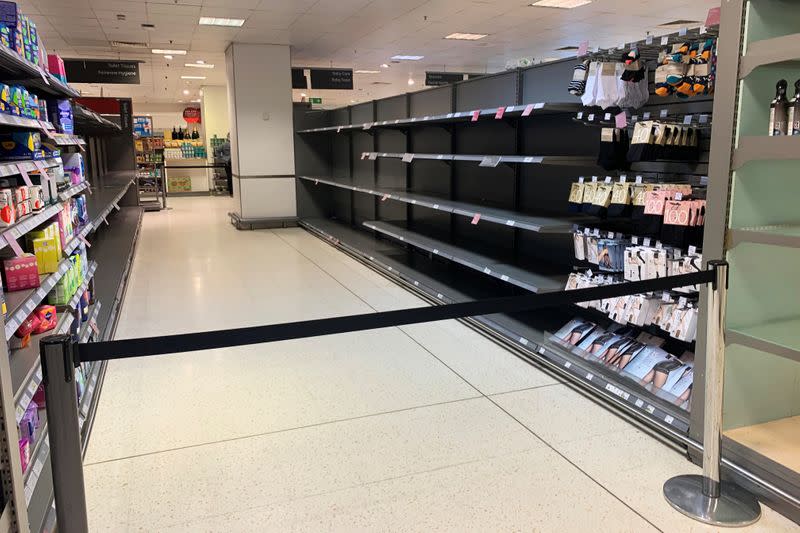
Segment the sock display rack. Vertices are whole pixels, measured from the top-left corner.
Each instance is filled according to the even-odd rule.
[[[776,106],[772,118],[770,106],[780,80],[787,81],[790,110],[798,101],[794,85],[800,80],[800,13],[795,4],[778,0],[734,0],[722,4],[722,35],[727,47],[719,59],[720,91],[715,102],[715,114],[726,119],[716,125],[710,173],[708,224],[704,247],[730,262],[730,289],[727,304],[725,390],[723,422],[723,453],[770,485],[768,504],[800,523],[800,309],[797,304],[800,287],[796,273],[800,267],[800,219],[796,203],[800,188],[800,134],[800,114],[786,120],[787,107]],[[703,426],[702,406],[692,414],[699,429]],[[781,128],[770,121],[789,123],[788,129],[775,134]],[[753,486],[752,479],[737,477],[741,484]]]
[[[662,193],[669,204],[689,200],[705,205],[714,94],[651,96],[637,107],[623,105],[589,106],[567,90],[578,63],[622,56],[621,50],[595,50],[583,58],[548,63],[331,111],[314,111],[303,105],[295,106],[295,144],[300,224],[319,237],[431,301],[447,303],[507,295],[565,290],[577,274],[598,283],[623,280],[622,255],[626,249],[647,250],[700,267],[703,226],[667,228],[662,210],[643,215],[629,199],[615,215],[608,203],[574,202],[573,189],[605,186]],[[474,317],[466,322],[507,345],[526,359],[548,367],[576,385],[676,440],[689,434],[692,408],[694,336],[684,331],[677,333],[658,322],[637,324],[614,316],[610,309],[572,305],[539,313]],[[632,346],[634,339],[655,351],[631,364],[605,361],[563,339],[563,329],[577,319]],[[673,140],[641,147],[633,158],[628,145],[606,146],[607,128],[632,138],[641,123],[665,128]],[[578,256],[576,241],[614,239],[617,250],[613,265]],[[638,47],[651,94],[660,60],[649,38],[638,43],[625,43],[625,52]],[[650,300],[669,301],[670,310],[680,308],[696,321],[699,296],[697,292],[644,295]],[[692,30],[668,35],[662,48],[692,50],[691,42],[716,39],[716,28],[703,31]]]

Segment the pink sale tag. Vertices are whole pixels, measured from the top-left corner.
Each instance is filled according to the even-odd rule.
[[[721,24],[720,23],[721,13],[721,7],[714,7],[709,9],[705,23],[706,28],[707,27]]]
[[[389,197],[389,195],[388,194],[384,194],[381,199],[381,201],[386,201]]]
[[[577,57],[581,57],[587,54],[589,45],[589,41],[582,41],[579,45],[577,52]]]
[[[626,128],[627,126],[627,116],[625,112],[621,112],[615,116],[616,127],[619,128]]]
[[[480,110],[475,110],[477,111],[473,111],[471,121],[473,122],[477,122],[479,118],[480,114]]]
[[[33,184],[27,172],[21,164],[16,165],[16,166],[23,179],[23,180],[27,186],[32,186]]]
[[[477,225],[481,218],[481,214],[480,213],[476,213],[472,219],[471,222],[472,225]]]
[[[531,114],[535,107],[535,104],[528,104],[522,114],[523,117],[528,117],[526,116],[532,115]]]
[[[499,107],[495,115],[495,119],[502,119],[504,115],[505,111],[505,107]]]
[[[82,242],[87,248],[91,248],[91,243],[82,235],[78,235],[77,237],[81,243]]]

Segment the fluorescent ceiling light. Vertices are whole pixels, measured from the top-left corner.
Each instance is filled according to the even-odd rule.
[[[379,70],[355,70],[355,73],[362,74],[378,74],[382,72]]]
[[[539,0],[528,5],[532,7],[546,7],[566,9],[570,9],[586,5],[592,2],[592,0]]]
[[[246,19],[230,18],[206,17],[200,17],[199,22],[200,25],[222,26],[227,27],[241,27],[244,23]]]
[[[180,55],[186,55],[188,51],[184,50],[179,50],[159,49],[153,49],[150,51],[154,54]]]
[[[204,64],[192,63],[185,63],[184,67],[195,68],[213,69],[215,65],[214,64],[210,64],[202,63]]]
[[[183,95],[189,95],[190,93],[191,92],[187,89],[185,89],[182,91]]]
[[[386,69],[390,68],[390,66],[388,64],[384,63],[380,65],[381,68]]]
[[[392,60],[401,61],[405,60],[410,61],[418,61],[424,58],[424,56],[418,55],[396,55],[391,57]]]
[[[407,82],[409,86],[413,86],[415,84],[415,80],[411,77],[410,76]]]
[[[444,37],[445,39],[456,40],[462,40],[473,41],[478,40],[484,38],[488,36],[488,34],[463,33],[462,33],[453,33]]]
[[[205,80],[206,78],[206,76],[181,76],[181,79],[188,80]]]
[[[173,58],[173,56],[168,54],[163,56],[165,57],[164,58],[168,60],[172,60]]]
[[[201,99],[194,99],[189,101],[192,101],[190,102],[196,103],[200,103],[201,101]]]

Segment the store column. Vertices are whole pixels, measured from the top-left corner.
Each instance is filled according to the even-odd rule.
[[[290,52],[289,46],[275,45],[232,43],[226,51],[226,62],[231,141],[231,151],[234,195],[237,213],[243,219],[288,219],[296,216],[296,205]]]

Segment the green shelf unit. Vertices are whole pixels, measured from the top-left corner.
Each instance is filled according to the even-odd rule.
[[[723,3],[720,41],[724,43],[719,55],[717,92],[715,96],[714,120],[709,175],[708,207],[703,252],[706,259],[726,258],[730,265],[725,327],[725,372],[723,418],[723,456],[737,464],[738,471],[726,474],[756,494],[767,504],[800,523],[800,297],[800,210],[796,204],[800,194],[800,136],[769,137],[770,106],[778,80],[786,79],[793,97],[795,83],[800,77],[800,11],[796,2],[785,0],[730,0]],[[689,435],[701,439],[705,418],[704,407],[694,401]],[[703,331],[698,338],[698,353],[703,354],[707,340]],[[703,372],[706,360],[700,354],[695,368]],[[702,397],[696,387],[695,398]]]

